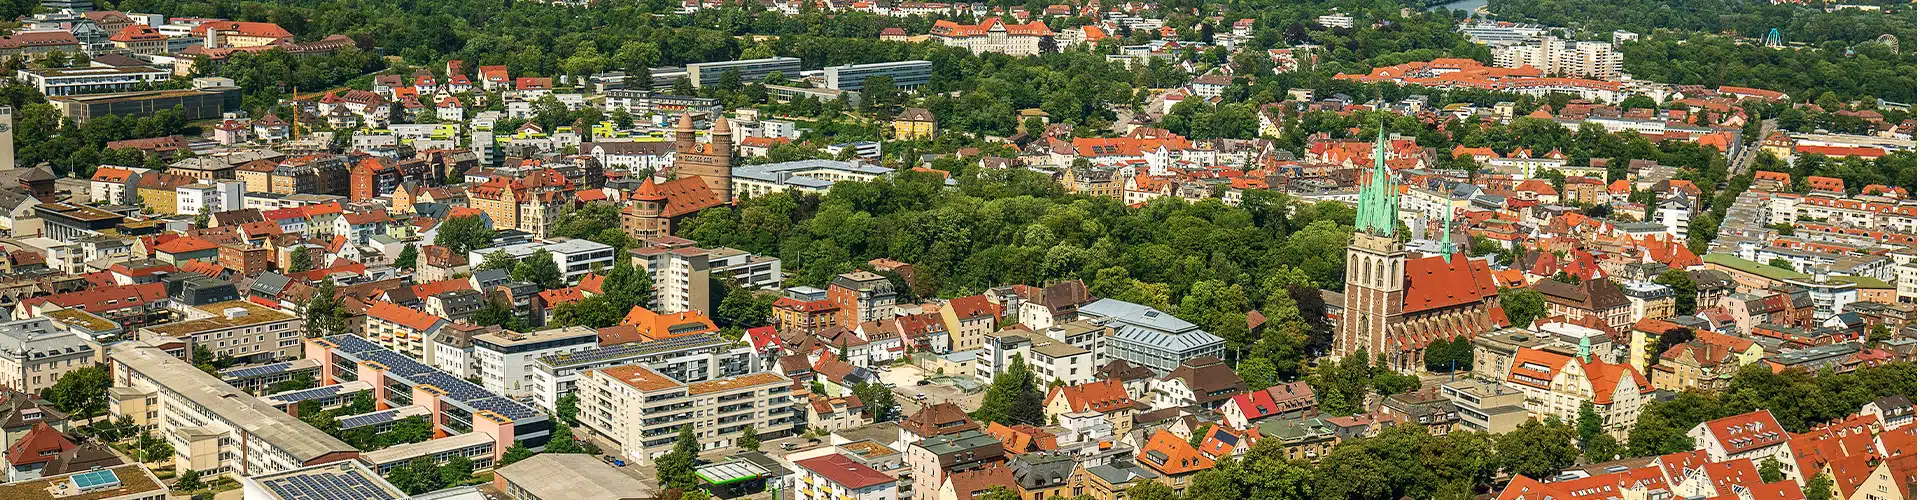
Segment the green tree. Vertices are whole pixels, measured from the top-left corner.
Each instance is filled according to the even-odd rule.
[[[40,396],[50,402],[57,408],[75,418],[87,418],[105,413],[107,404],[107,392],[112,384],[111,376],[106,368],[96,365],[77,368],[62,375],[53,385],[42,390]]]
[[[1782,470],[1782,463],[1774,457],[1769,456],[1760,463],[1758,469],[1763,483],[1772,483],[1784,480],[1787,478]]]
[[[305,335],[309,338],[325,337],[347,333],[346,314],[342,298],[338,294],[336,287],[331,280],[322,280],[315,292],[305,305]]]
[[[681,429],[672,449],[655,460],[655,465],[661,485],[666,489],[684,491],[690,490],[696,485],[694,471],[699,446],[691,426],[686,426]]]
[[[418,251],[412,243],[408,243],[402,249],[400,253],[394,262],[394,266],[402,269],[406,269],[410,270],[415,268],[418,255]]]
[[[562,421],[571,424],[577,424],[578,404],[578,395],[571,392],[557,399],[555,406],[555,415]]]
[[[201,474],[198,470],[190,469],[186,469],[180,473],[173,488],[175,491],[190,492],[198,490],[203,487],[200,480]]]
[[[473,269],[476,272],[480,271],[498,269],[508,271],[510,274],[516,267],[517,261],[509,254],[502,250],[488,253],[483,256],[483,260],[481,264]]]
[[[1679,269],[1673,269],[1664,272],[1655,278],[1654,282],[1668,287],[1675,293],[1675,315],[1680,316],[1689,316],[1696,313],[1696,285],[1691,276],[1687,271]]]
[[[742,436],[736,443],[739,448],[751,451],[757,451],[761,444],[756,431],[750,424],[741,430]]]
[[[299,273],[308,271],[314,269],[311,253],[306,247],[295,247],[292,251],[288,271],[290,273]]]
[[[525,447],[523,443],[516,441],[513,446],[504,451],[495,468],[504,467],[525,459],[530,457],[534,454],[529,448]]]
[[[1835,498],[1834,486],[1834,482],[1832,478],[1829,474],[1822,472],[1809,479],[1803,490],[1804,496],[1810,500],[1830,500]]]
[[[585,449],[574,438],[570,426],[564,423],[556,423],[553,427],[550,440],[545,449],[546,453],[563,454],[571,454],[584,453]]]
[[[485,218],[477,215],[449,218],[438,226],[434,244],[446,248],[454,255],[464,255],[474,250],[491,246],[494,236],[494,230]]]
[[[1517,327],[1527,327],[1532,325],[1534,320],[1545,317],[1546,311],[1544,296],[1536,290],[1528,288],[1509,288],[1502,290],[1499,294],[1501,305],[1511,324]]]
[[[876,421],[889,421],[899,416],[900,408],[891,390],[883,384],[869,382],[855,385],[852,390],[853,395],[859,398],[864,405],[863,412],[870,418]]]
[[[519,260],[513,268],[510,275],[512,280],[536,283],[544,289],[551,290],[564,286],[563,276],[550,252],[540,249]]]
[[[1044,396],[1041,392],[1039,381],[1021,356],[1014,355],[1006,371],[994,377],[979,407],[971,416],[977,420],[1012,425],[1025,424],[1038,426],[1047,424],[1044,412]]]
[[[1523,475],[1533,478],[1551,478],[1557,476],[1560,471],[1573,465],[1580,454],[1574,443],[1578,433],[1553,416],[1544,421],[1529,420],[1511,432],[1497,438],[1495,458],[1500,468],[1516,475]]]

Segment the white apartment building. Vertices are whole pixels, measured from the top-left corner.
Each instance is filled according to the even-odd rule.
[[[655,341],[628,342],[542,356],[534,360],[532,378],[536,403],[549,410],[554,408],[559,398],[574,392],[582,374],[590,370],[625,365],[642,365],[676,380],[690,383],[751,373],[771,361],[758,357],[750,346],[736,344],[734,339],[723,338],[713,332]]]
[[[197,215],[203,212],[208,214],[241,209],[244,205],[245,183],[237,180],[223,180],[210,183],[197,183],[176,187],[176,215]]]
[[[990,382],[996,374],[1005,372],[1011,367],[1013,358],[1017,356],[1023,360],[1041,381],[1048,383],[1058,380],[1071,386],[1094,381],[1095,355],[1093,351],[1056,340],[1046,334],[1022,329],[1012,329],[990,334],[984,344],[983,355],[975,361],[976,377],[985,382]]]
[[[173,460],[176,470],[195,470],[216,476],[225,475],[236,479],[351,459],[360,451],[259,399],[245,393],[159,348],[142,341],[121,342],[111,347],[113,386],[109,391],[109,413],[116,418],[125,416],[144,428],[153,428],[176,449]]]
[[[237,300],[192,307],[175,307],[174,311],[182,317],[175,322],[146,326],[138,330],[138,338],[144,340],[165,337],[181,339],[193,344],[207,347],[215,356],[229,356],[244,362],[264,362],[296,358],[301,356],[300,340],[303,336],[303,318],[268,308],[243,300]]]
[[[594,329],[578,326],[527,333],[503,331],[474,336],[472,340],[474,362],[483,388],[504,395],[513,396],[531,394],[536,389],[532,375],[535,360],[547,355],[579,351],[598,347],[598,334]]]
[[[1541,39],[1537,43],[1508,45],[1494,50],[1494,62],[1496,66],[1508,68],[1531,66],[1551,75],[1559,75],[1607,80],[1617,80],[1621,75],[1622,55],[1615,51],[1612,43],[1604,41],[1571,41],[1549,36]]]
[[[734,167],[732,174],[732,189],[736,196],[744,195],[754,197],[759,197],[778,192],[787,192],[823,194],[837,181],[853,181],[864,182],[890,175],[894,169],[864,163],[833,160],[811,159],[786,162]]]
[[[53,386],[64,374],[78,368],[92,366],[101,346],[90,338],[75,333],[44,317],[0,323],[0,387],[37,395],[42,389]]]
[[[486,256],[498,252],[504,252],[515,260],[523,259],[540,250],[549,252],[562,274],[564,280],[571,282],[576,281],[582,276],[598,270],[612,267],[615,257],[615,250],[611,246],[584,239],[556,238],[550,241],[542,240],[498,247],[475,249],[470,252],[470,265],[477,267],[484,262]]]
[[[772,372],[763,372],[693,383],[682,383],[644,366],[626,365],[586,371],[579,381],[579,419],[583,427],[604,437],[619,446],[619,455],[643,464],[650,464],[654,458],[671,450],[681,428],[692,426],[702,451],[732,447],[749,426],[760,435],[781,435],[806,425],[805,397],[795,397],[792,380]]]
[[[670,247],[666,246],[652,246],[628,250],[635,268],[650,275],[655,293],[651,310],[665,314],[693,311],[709,314],[709,251],[691,246]]]

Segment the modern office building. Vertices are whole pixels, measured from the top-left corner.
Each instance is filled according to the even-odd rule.
[[[799,193],[825,194],[837,181],[869,181],[892,174],[894,169],[857,162],[815,159],[735,167],[731,175],[734,194],[758,197],[774,193],[791,191]]]
[[[236,87],[202,87],[193,89],[179,89],[79,95],[51,96],[48,101],[59,109],[64,117],[71,118],[81,124],[98,117],[112,115],[127,117],[149,116],[158,111],[179,108],[184,109],[186,120],[219,120],[225,112],[241,109],[242,92]]]
[[[34,206],[35,215],[44,221],[44,237],[62,241],[74,241],[80,238],[97,235],[104,231],[115,228],[125,220],[125,216],[88,206],[64,203],[45,203]]]
[[[645,90],[623,89],[611,89],[606,92],[606,104],[609,109],[625,108],[631,115],[638,117],[672,116],[684,113],[690,113],[697,116],[715,117],[722,111],[722,107],[716,99],[690,96],[678,96]]]
[[[173,460],[176,470],[197,470],[211,475],[255,476],[355,458],[360,451],[280,410],[229,385],[155,345],[140,341],[127,341],[111,346],[113,386],[109,392],[109,413],[116,418],[125,416],[141,427],[154,429],[176,449]]]
[[[929,82],[932,72],[932,62],[924,60],[908,60],[895,62],[831,66],[823,68],[827,88],[848,91],[862,91],[867,78],[882,76],[889,77],[896,88],[909,90],[915,89]]]
[[[316,360],[321,368],[318,381],[322,388],[358,382],[370,386],[377,408],[388,409],[417,406],[426,410],[437,436],[453,436],[478,432],[490,437],[495,461],[517,442],[534,451],[543,450],[551,435],[553,423],[545,414],[483,388],[476,384],[425,365],[412,358],[378,346],[360,337],[348,334],[307,340],[304,344],[307,358]],[[378,416],[372,413],[348,418],[369,417],[374,422],[343,422],[342,426],[378,425],[381,419],[406,417],[398,414]]]
[[[533,367],[536,359],[552,355],[597,348],[599,337],[594,329],[578,326],[524,333],[507,330],[472,336],[473,357],[482,386],[490,391],[511,396],[524,395],[534,392]]]
[[[727,73],[737,73],[741,82],[761,82],[771,73],[779,72],[790,77],[797,76],[803,68],[801,59],[790,57],[775,57],[758,59],[709,62],[686,65],[687,77],[695,87],[703,87],[718,83]]]
[[[1225,340],[1202,330],[1198,326],[1169,314],[1147,306],[1110,299],[1101,299],[1079,307],[1080,317],[1113,329],[1113,334],[1106,340],[1106,351],[1098,364],[1117,359],[1150,368],[1161,374],[1169,373],[1186,360],[1207,356],[1225,357]]]
[[[651,463],[654,458],[671,450],[681,429],[692,426],[702,451],[732,447],[748,428],[763,436],[780,436],[796,433],[806,427],[805,397],[795,397],[794,381],[771,371],[685,384],[642,365],[625,365],[587,371],[579,381],[579,418],[583,427],[619,445],[621,455],[642,463]]]
[[[163,69],[146,66],[113,67],[109,66],[91,66],[75,68],[29,68],[18,70],[16,78],[34,87],[46,96],[58,96],[122,92],[132,91],[140,85],[163,82],[171,78],[171,73]]]

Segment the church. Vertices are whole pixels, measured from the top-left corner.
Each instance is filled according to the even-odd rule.
[[[1423,371],[1425,348],[1432,342],[1460,337],[1470,338],[1500,328],[1506,321],[1498,301],[1498,288],[1486,261],[1467,258],[1466,253],[1457,251],[1444,230],[1441,255],[1411,255],[1397,237],[1399,192],[1392,173],[1386,168],[1384,130],[1376,142],[1371,175],[1364,179],[1356,214],[1355,233],[1346,253],[1346,280],[1332,353],[1339,358],[1360,350],[1377,359],[1383,357],[1397,372]]]
[[[629,195],[630,204],[623,210],[621,218],[623,231],[637,240],[671,235],[676,224],[704,209],[731,203],[732,141],[731,125],[724,116],[716,116],[709,134],[709,142],[704,144],[696,142],[692,116],[684,112],[679,118],[674,133],[674,161],[669,175],[672,179],[662,183],[655,183],[651,175]]]

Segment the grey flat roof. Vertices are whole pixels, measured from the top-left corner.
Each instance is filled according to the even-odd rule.
[[[124,342],[112,346],[112,358],[114,362],[137,372],[225,420],[230,425],[304,462],[333,453],[358,453],[357,449],[236,388],[157,348],[142,342]]]
[[[618,500],[636,498],[652,498],[658,495],[658,489],[616,469],[591,455],[546,453],[537,455],[496,470],[498,476],[539,498],[582,500]]]

